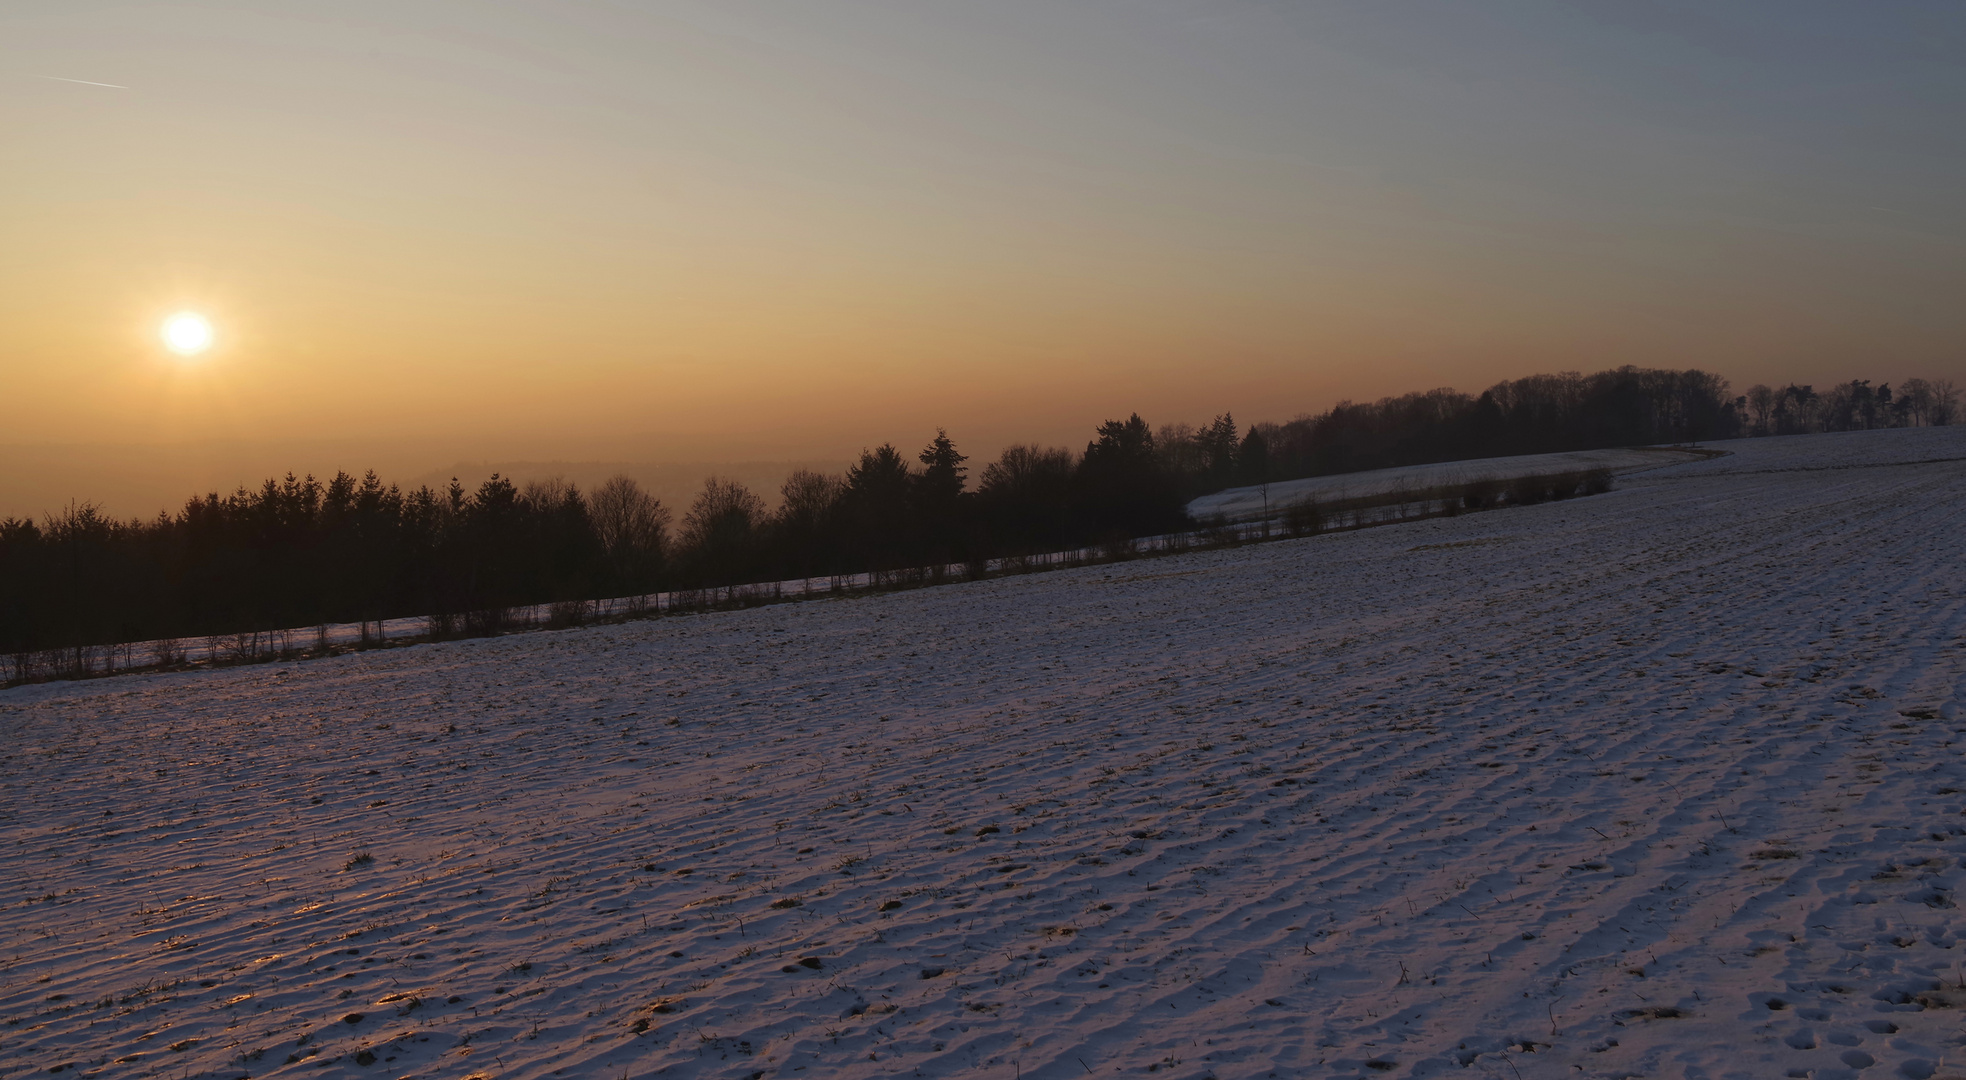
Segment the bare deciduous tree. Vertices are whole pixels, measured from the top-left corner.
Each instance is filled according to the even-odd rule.
[[[708,478],[682,522],[682,539],[688,555],[711,585],[734,584],[748,565],[757,542],[759,527],[767,520],[764,501],[739,481],[712,476]]]
[[[618,475],[605,481],[595,489],[589,500],[589,512],[596,532],[612,569],[623,585],[638,589],[648,587],[660,569],[667,551],[670,511],[629,477]]]
[[[818,530],[847,489],[843,479],[800,468],[789,475],[781,487],[781,505],[775,516],[776,523],[803,535]]]

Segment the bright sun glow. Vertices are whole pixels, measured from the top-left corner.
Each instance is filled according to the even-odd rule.
[[[213,331],[210,323],[202,316],[189,312],[182,312],[172,316],[164,322],[161,333],[164,342],[171,351],[186,356],[198,354],[209,348],[213,340]]]

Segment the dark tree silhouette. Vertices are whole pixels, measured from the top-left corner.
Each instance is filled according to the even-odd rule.
[[[858,462],[848,469],[842,502],[847,534],[847,556],[873,570],[894,570],[910,564],[918,533],[914,491],[917,479],[893,444],[884,444],[874,450],[863,452]]]
[[[947,563],[963,557],[974,545],[966,541],[971,537],[970,502],[965,493],[967,455],[959,453],[943,429],[938,429],[935,437],[917,456],[925,469],[914,478],[915,514],[928,562]]]
[[[747,581],[757,561],[759,534],[767,516],[764,501],[739,481],[712,476],[708,479],[685,517],[682,528],[684,544],[692,557],[691,568],[702,585],[729,585]]]
[[[1025,555],[1065,546],[1073,540],[1075,458],[1071,451],[1063,447],[1047,448],[1034,445],[1007,446],[998,461],[985,467],[980,476],[978,497],[981,517],[989,526],[996,550]]]
[[[1156,458],[1153,437],[1148,425],[1135,413],[1127,421],[1106,421],[1097,430],[1097,436],[1086,448],[1075,479],[1075,498],[1081,513],[1081,527],[1103,539],[1118,535],[1143,536],[1178,527],[1185,520],[1179,486]]]
[[[209,492],[151,520],[115,521],[87,502],[74,504],[42,521],[0,520],[0,641],[15,680],[49,668],[84,670],[91,648],[136,641],[188,638],[250,638],[312,624],[430,615],[432,631],[496,632],[512,607],[688,587],[914,568],[1107,543],[1186,527],[1185,500],[1230,484],[1261,484],[1310,475],[1469,458],[1716,438],[1955,422],[1961,405],[1958,388],[1944,380],[1753,388],[1737,398],[1710,372],[1623,368],[1586,375],[1565,372],[1502,382],[1475,396],[1441,388],[1368,403],[1340,402],[1325,413],[1240,429],[1226,411],[1199,428],[1171,423],[1157,436],[1137,414],[1100,424],[1081,456],[1063,448],[1012,446],[980,471],[976,493],[967,491],[967,458],[940,428],[912,464],[890,443],[865,452],[843,477],[800,471],[785,480],[776,512],[738,482],[711,477],[670,540],[668,510],[624,476],[608,480],[588,498],[570,484],[550,480],[520,487],[497,475],[470,492],[455,480],[441,490],[388,486],[375,475],[285,476],[227,495]]]

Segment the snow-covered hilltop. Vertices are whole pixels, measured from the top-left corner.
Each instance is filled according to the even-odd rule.
[[[1956,908],[1966,841],[1966,428],[1912,429],[1721,444],[1732,455],[1630,475],[1605,496],[1232,549],[876,596],[356,654],[321,661],[23,687],[1,693],[0,1076],[1085,1076],[1938,1076],[1962,1072],[1966,965]]]
[[[1388,496],[1395,493],[1447,488],[1476,481],[1504,481],[1518,477],[1603,469],[1617,474],[1641,471],[1702,457],[1698,452],[1663,447],[1605,449],[1454,461],[1280,481],[1264,485],[1229,488],[1190,500],[1184,510],[1198,522],[1218,517],[1234,520],[1258,519],[1265,513],[1275,514],[1297,504]]]

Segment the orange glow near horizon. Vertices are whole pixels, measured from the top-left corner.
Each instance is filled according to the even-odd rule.
[[[0,17],[0,69],[59,66],[87,81],[16,80],[0,98],[0,376],[12,446],[234,446],[259,469],[278,446],[333,443],[344,467],[508,459],[687,461],[834,459],[879,442],[915,443],[942,426],[980,461],[1012,441],[1080,445],[1100,420],[1137,411],[1152,422],[1286,419],[1350,399],[1622,364],[1707,368],[1749,383],[1966,376],[1963,252],[1952,207],[1955,102],[1902,71],[1815,52],[1814,23],[1734,14],[1769,51],[1738,57],[1704,46],[1708,23],[1635,28],[1582,10],[1445,7],[1427,17],[1382,10],[1228,9],[1210,16],[1102,1],[900,12],[849,3],[829,12],[702,3],[490,14],[456,0],[418,9],[354,0],[316,18],[246,7],[89,9],[29,0]],[[1894,42],[1907,31],[1851,11],[1823,39]],[[207,321],[169,353],[159,349],[163,320],[183,311]],[[1827,79],[1852,88],[1828,107],[1793,108]],[[0,490],[0,512],[32,506]]]

